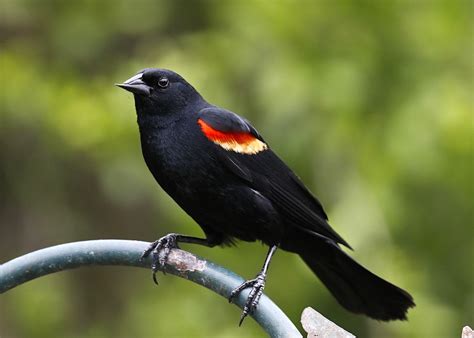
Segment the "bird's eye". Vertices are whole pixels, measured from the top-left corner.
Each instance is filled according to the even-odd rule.
[[[169,85],[169,79],[165,77],[161,77],[158,81],[158,86],[161,88],[167,88]]]

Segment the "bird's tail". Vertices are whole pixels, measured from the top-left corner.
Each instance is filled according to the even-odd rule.
[[[298,252],[304,261],[319,278],[341,305],[351,312],[364,314],[372,318],[385,321],[392,320],[406,320],[406,314],[408,309],[415,306],[413,299],[410,294],[370,272],[355,261],[349,256],[336,244],[323,238],[315,237],[313,241],[304,241],[304,245],[300,246]]]

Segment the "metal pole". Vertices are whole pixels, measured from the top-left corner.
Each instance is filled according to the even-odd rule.
[[[148,242],[125,240],[91,240],[64,244],[42,249],[19,257],[0,265],[0,293],[3,293],[19,285],[31,280],[55,272],[90,265],[117,265],[150,268],[150,259],[140,260],[141,253],[149,246]],[[226,269],[183,250],[175,249],[170,253],[165,271],[177,276],[188,279],[213,291],[226,298],[230,295],[231,291],[242,283],[245,279]],[[303,337],[294,325],[278,306],[273,303],[269,298],[263,295],[256,311],[251,315],[271,337],[286,337],[290,338]],[[249,291],[245,289],[234,301],[239,307],[243,307]]]

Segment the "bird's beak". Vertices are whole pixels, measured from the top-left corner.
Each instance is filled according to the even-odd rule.
[[[144,82],[143,83],[142,77],[143,73],[140,73],[135,75],[121,84],[116,84],[116,87],[117,86],[135,94],[149,96],[151,92],[151,87],[149,86]]]

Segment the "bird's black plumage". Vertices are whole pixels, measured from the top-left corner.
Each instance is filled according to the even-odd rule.
[[[348,310],[381,320],[405,319],[408,308],[414,306],[413,299],[408,293],[368,271],[356,262],[340,248],[339,243],[350,248],[348,243],[332,229],[321,204],[290,169],[269,147],[261,136],[249,122],[236,114],[207,103],[196,90],[179,75],[171,71],[159,69],[145,69],[120,86],[134,93],[143,154],[148,167],[159,184],[202,228],[206,236],[206,240],[194,239],[179,235],[176,240],[205,244],[210,246],[230,243],[235,240],[254,241],[259,240],[273,248],[277,247],[300,255],[310,268],[321,280],[340,303]],[[255,307],[262,290],[266,269],[248,285],[258,288],[247,311]],[[155,245],[160,249],[164,246],[163,241]],[[270,251],[268,261],[274,250]]]

